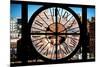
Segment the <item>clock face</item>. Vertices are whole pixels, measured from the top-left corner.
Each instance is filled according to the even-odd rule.
[[[44,9],[37,13],[33,19],[32,17],[32,22],[30,30],[31,35],[30,33],[30,35],[32,43],[37,52],[44,57],[52,60],[60,59],[68,57],[72,52],[73,54],[73,52],[79,44],[80,38],[80,29],[79,24],[77,20],[73,14],[66,9],[59,7],[50,7],[45,9]]]

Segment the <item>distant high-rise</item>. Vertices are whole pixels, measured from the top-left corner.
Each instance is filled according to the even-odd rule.
[[[13,38],[17,38],[18,35],[17,24],[14,18],[11,18],[10,21],[10,37]]]
[[[91,17],[91,21],[88,20],[87,22],[87,26],[89,37],[89,42],[88,49],[91,57],[94,57],[95,53],[94,55],[95,51],[95,17]]]

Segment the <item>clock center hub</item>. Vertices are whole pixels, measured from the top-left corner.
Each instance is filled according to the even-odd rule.
[[[64,32],[65,28],[64,25],[60,23],[57,23],[57,26],[54,22],[53,24],[49,25],[47,29],[47,33],[54,33],[54,35],[47,35],[47,37],[49,41],[52,45],[57,45],[55,44],[59,45],[65,41],[65,37],[67,36],[63,35],[58,35],[58,33],[64,33],[65,31]]]
[[[59,33],[64,30],[65,30],[65,28],[63,24],[59,23],[57,23],[57,26],[54,22],[53,24],[49,25],[48,29],[49,28],[48,32],[49,31],[50,31],[54,33],[54,32]]]

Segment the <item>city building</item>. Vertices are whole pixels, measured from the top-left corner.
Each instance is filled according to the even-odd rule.
[[[95,56],[95,17],[91,17],[91,21],[88,20],[87,23],[87,28],[89,37],[89,41],[88,50],[89,54],[88,54],[90,58],[94,58]]]

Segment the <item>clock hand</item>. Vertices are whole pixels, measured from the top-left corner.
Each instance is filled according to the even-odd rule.
[[[56,48],[55,52],[56,54],[56,60],[57,58],[57,34],[58,30],[57,21],[57,6],[55,9],[55,14],[56,18],[55,16],[56,25],[55,23],[56,27],[55,25],[56,35],[55,34],[56,37],[56,46],[55,44]]]
[[[54,7],[53,10],[53,15],[51,9],[50,10],[52,21],[54,24],[54,17],[53,19],[54,11]]]

